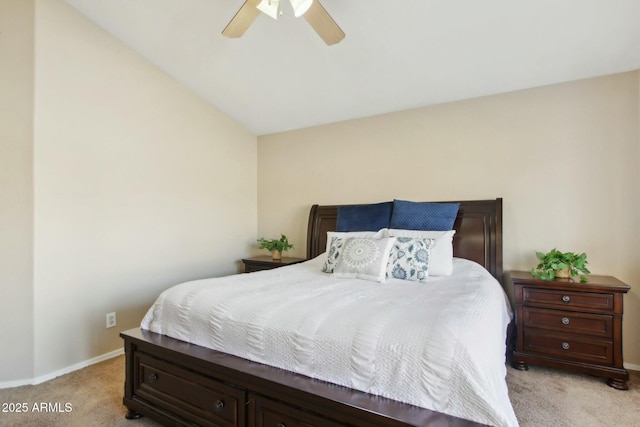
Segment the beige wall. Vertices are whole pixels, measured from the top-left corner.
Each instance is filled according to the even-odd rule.
[[[640,179],[636,168],[640,157],[638,71],[621,74],[493,96],[260,137],[258,141],[258,235],[270,236],[286,233],[297,246],[292,255],[304,256],[308,210],[312,203],[329,204],[385,201],[396,198],[422,201],[504,198],[504,264],[506,269],[528,269],[535,265],[535,250],[547,251],[554,247],[567,251],[586,251],[593,273],[612,274],[634,286],[625,301],[624,337],[626,362],[640,366],[640,337],[638,330],[640,315],[640,272],[636,257],[640,250],[640,228],[637,217]]]
[[[27,0],[0,0],[0,245],[0,341],[2,348],[0,352],[0,380],[13,380],[33,376],[33,276],[32,271],[33,229],[32,130],[34,47],[34,2]]]
[[[34,2],[0,0],[0,53],[3,65],[0,69],[0,136],[2,185],[0,218],[3,234],[0,245],[2,259],[0,311],[3,343],[9,343],[0,353],[0,386],[43,379],[123,348],[117,332],[137,326],[159,292],[180,281],[238,272],[238,260],[249,252],[257,232],[257,138],[85,19],[61,0],[38,0]],[[116,311],[118,327],[105,329],[105,314]]]
[[[640,253],[640,194],[636,188],[640,180],[640,71],[335,124],[260,138],[257,151],[255,137],[102,32],[59,0],[0,0],[0,234],[0,341],[12,343],[0,352],[0,383],[46,375],[122,347],[117,332],[135,326],[158,293],[178,281],[236,272],[238,259],[250,251],[256,235],[271,236],[286,232],[296,245],[293,255],[304,255],[308,209],[312,203],[368,202],[401,198],[419,200],[505,197],[505,268],[530,268],[535,249],[587,250],[593,272],[616,275],[634,286],[625,301],[625,361],[640,366],[640,341],[636,326],[640,321],[640,273],[635,254]],[[118,327],[104,329],[106,312],[118,313]],[[546,191],[548,183],[567,191]]]
[[[122,347],[117,332],[137,325],[160,291],[180,281],[238,272],[238,260],[246,254],[255,239],[257,224],[256,164],[257,160],[256,137],[128,49],[59,0],[38,0],[36,9],[35,128],[35,376],[41,375]],[[105,314],[114,310],[118,316],[118,327],[105,330]]]

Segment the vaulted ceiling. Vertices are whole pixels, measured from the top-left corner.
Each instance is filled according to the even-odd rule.
[[[228,39],[220,33],[242,4],[244,0],[65,0],[73,7],[144,57],[257,135],[261,135],[373,115],[614,73],[640,69],[640,0],[632,0],[319,0],[347,35],[339,44],[327,47],[304,19],[294,17],[287,2],[283,8],[284,14],[276,21],[261,13],[242,38]]]

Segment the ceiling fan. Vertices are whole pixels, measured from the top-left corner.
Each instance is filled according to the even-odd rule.
[[[322,5],[316,0],[289,0],[296,17],[303,16],[327,45],[332,45],[340,42],[346,35],[340,28]],[[276,20],[281,13],[281,5],[286,0],[246,0],[242,6],[235,15],[222,32],[223,35],[234,38],[241,37],[256,18],[261,11]]]

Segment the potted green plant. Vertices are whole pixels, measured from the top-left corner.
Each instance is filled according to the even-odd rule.
[[[283,252],[293,248],[295,246],[289,242],[285,234],[281,234],[280,239],[274,239],[268,240],[263,238],[257,239],[260,249],[266,249],[270,251],[272,255],[272,259],[276,260],[280,260]]]
[[[587,282],[587,277],[583,274],[589,274],[590,272],[586,266],[588,262],[586,253],[561,252],[555,248],[546,253],[536,251],[536,256],[540,263],[534,268],[531,269],[531,273],[534,277],[538,277],[543,280],[553,280],[556,278],[566,278],[578,276],[581,283]]]

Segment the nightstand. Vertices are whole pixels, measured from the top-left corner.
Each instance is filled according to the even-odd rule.
[[[608,378],[607,384],[616,389],[627,390],[629,375],[623,366],[622,341],[623,296],[631,287],[611,276],[588,275],[588,283],[579,283],[578,279],[559,279],[548,281],[536,279],[528,272],[514,271],[507,274],[514,286],[517,340],[515,350],[512,355],[512,367],[527,371],[529,363],[570,370]]]
[[[303,258],[284,257],[280,260],[273,260],[271,256],[268,256],[259,256],[243,259],[241,260],[244,264],[245,268],[245,273],[272,269],[288,265],[299,263],[307,260]]]

